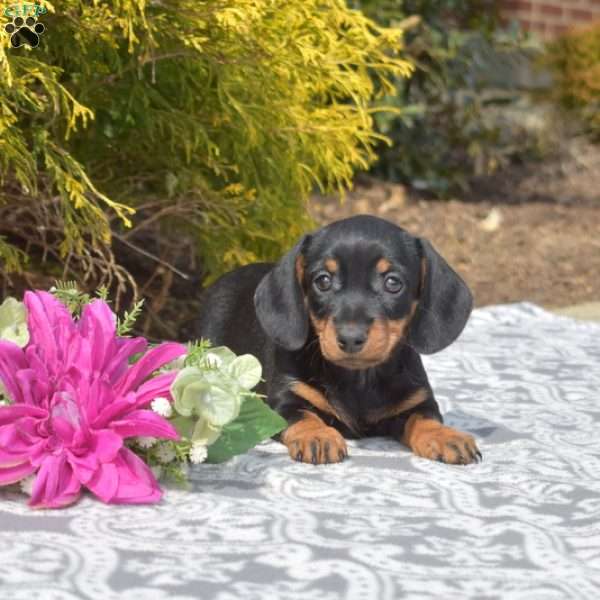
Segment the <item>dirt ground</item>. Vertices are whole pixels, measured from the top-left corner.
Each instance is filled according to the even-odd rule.
[[[311,212],[321,224],[355,214],[370,213],[391,220],[414,234],[428,238],[470,285],[478,306],[527,300],[551,308],[600,300],[600,167],[600,156],[589,157],[584,166],[575,159],[524,168],[514,167],[497,176],[477,182],[469,195],[461,200],[439,201],[422,198],[402,187],[363,178],[342,204],[338,198],[314,196],[311,202]]]

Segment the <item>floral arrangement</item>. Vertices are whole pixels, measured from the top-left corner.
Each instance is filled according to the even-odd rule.
[[[168,341],[151,348],[145,338],[128,336],[143,307],[140,302],[121,319],[112,311],[104,289],[94,298],[79,292],[74,284],[59,284],[49,292],[39,291],[26,292],[23,303],[8,297],[0,307],[0,486],[16,484],[29,495],[31,508],[58,508],[75,502],[85,488],[106,503],[136,504],[158,502],[163,495],[157,479],[186,480],[190,463],[220,462],[242,453],[282,430],[287,423],[264,403],[259,395],[251,391],[261,380],[261,364],[251,355],[237,356],[226,347],[211,348],[208,342],[201,341],[185,345]]]

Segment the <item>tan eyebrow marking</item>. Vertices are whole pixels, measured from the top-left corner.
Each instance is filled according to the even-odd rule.
[[[329,258],[325,260],[325,266],[331,273],[335,273],[337,272],[339,268],[338,261],[332,258]]]
[[[388,271],[391,267],[391,263],[386,259],[384,258],[380,258],[376,265],[376,270],[380,273],[384,273]]]

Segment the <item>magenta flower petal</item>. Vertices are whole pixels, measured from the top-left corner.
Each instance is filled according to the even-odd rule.
[[[72,423],[64,418],[54,416],[52,420],[53,431],[62,444],[68,446],[72,445],[76,430]]]
[[[32,445],[25,435],[23,437],[18,421],[17,424],[12,424],[0,426],[0,468],[5,468],[26,462],[28,460],[32,450]]]
[[[62,360],[70,345],[70,338],[75,334],[75,325],[67,308],[52,295],[46,292],[39,291],[35,292],[25,292],[24,301],[27,310],[30,339],[29,345],[36,347],[46,363],[54,367]]]
[[[147,339],[140,337],[135,338],[121,338],[117,340],[117,350],[108,363],[105,370],[111,384],[115,383],[127,370],[129,359],[136,354],[146,351],[148,344]]]
[[[59,508],[73,503],[79,498],[81,486],[64,454],[48,456],[42,465],[35,480],[29,505],[34,508]]]
[[[37,399],[44,395],[43,391],[47,390],[46,383],[43,378],[32,369],[28,368],[19,370],[15,375],[15,378],[20,390],[23,402],[28,405],[36,405]],[[44,389],[40,395],[40,388]]]
[[[13,402],[23,402],[23,395],[18,382],[16,375],[21,369],[25,369],[28,365],[23,350],[13,343],[8,341],[2,340],[0,343],[0,378],[9,396]]]
[[[50,392],[47,387],[50,377],[50,372],[47,364],[43,358],[39,354],[37,347],[29,345],[25,349],[25,355],[28,366],[28,368],[32,370],[36,373],[39,380],[43,381],[46,386],[46,392],[40,392],[39,401],[47,396]],[[70,363],[64,363],[65,365]]]
[[[168,342],[154,348],[149,351],[120,378],[115,387],[118,393],[126,393],[136,388],[149,376],[163,366],[186,353],[187,349],[184,345],[173,342]]]
[[[91,370],[104,371],[107,363],[111,358],[114,353],[116,343],[115,339],[116,323],[116,317],[106,302],[99,300],[95,300],[85,306],[82,312],[81,318],[78,323],[79,331],[82,337],[87,339],[91,348]]]
[[[115,462],[119,476],[119,482],[117,491],[112,500],[113,503],[130,504],[140,504],[155,503],[161,500],[162,493],[154,476],[149,468],[136,454],[123,447]]]
[[[113,421],[109,427],[124,439],[135,436],[142,436],[162,438],[165,439],[178,440],[179,436],[176,430],[171,424],[158,414],[148,410],[137,410],[128,414],[125,419]]]
[[[147,381],[140,386],[137,391],[135,404],[136,408],[144,408],[150,404],[152,400],[160,396],[163,397],[170,397],[170,388],[177,375],[177,371],[171,371],[157,376]]]
[[[77,456],[69,452],[68,460],[77,478],[81,484],[87,486],[88,482],[94,477],[101,465],[96,456],[92,454],[88,454],[84,456]]]
[[[91,379],[88,374],[83,373],[76,378],[78,382],[77,387],[80,402],[86,406],[86,415],[88,423],[93,423],[101,412],[114,405],[115,397],[112,388],[109,383],[104,377]]]
[[[30,464],[28,457],[28,453],[11,453],[0,450],[0,469],[6,469],[21,465],[25,463]]]
[[[98,299],[85,307],[81,319],[76,323],[62,304],[51,295],[43,292],[28,292],[25,298],[31,339],[24,352],[12,343],[0,342],[0,376],[13,402],[9,407],[0,407],[0,484],[13,483],[37,471],[30,506],[56,508],[76,501],[84,485],[105,502],[132,503],[148,503],[160,500],[161,492],[151,471],[141,459],[123,445],[123,440],[132,436],[148,436],[166,439],[179,439],[176,431],[163,417],[143,408],[158,396],[169,396],[169,389],[176,373],[166,373],[149,380],[159,368],[185,353],[185,345],[168,343],[147,352],[132,366],[128,365],[132,356],[147,351],[147,341],[143,338],[124,339],[116,336],[116,317],[106,302]]]
[[[118,489],[119,479],[118,469],[114,463],[104,463],[98,468],[94,475],[86,484],[87,488],[104,502],[109,503],[113,500]]]
[[[47,417],[48,413],[46,410],[33,406],[22,404],[15,404],[12,405],[0,407],[0,425],[9,424],[13,423],[17,419],[27,416],[41,418]]]
[[[20,464],[12,466],[6,468],[0,467],[0,486],[12,484],[22,480],[31,474],[36,470],[36,466],[31,465],[28,461]]]
[[[123,438],[113,431],[108,429],[104,430],[97,431],[92,434],[92,440],[90,444],[90,450],[98,459],[102,463],[113,462],[123,445]]]
[[[136,409],[136,396],[132,391],[123,398],[120,398],[107,405],[93,421],[91,424],[94,429],[103,429],[107,427],[112,420],[120,418]]]

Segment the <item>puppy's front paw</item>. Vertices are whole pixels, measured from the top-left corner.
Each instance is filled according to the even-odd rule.
[[[420,415],[412,415],[406,425],[403,440],[416,455],[433,460],[451,464],[468,464],[481,461],[482,456],[472,436],[441,424],[433,419],[424,418]]]
[[[342,435],[335,429],[326,425],[318,416],[307,411],[302,419],[289,427],[283,432],[281,439],[286,446],[292,459],[302,462],[316,464],[338,463],[344,460],[348,454],[346,443]]]

